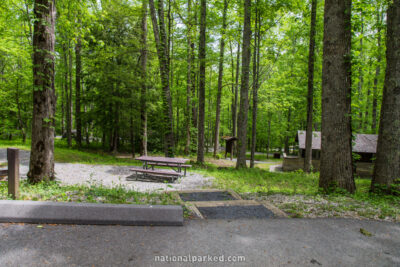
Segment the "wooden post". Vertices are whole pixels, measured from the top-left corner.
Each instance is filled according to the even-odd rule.
[[[19,198],[19,150],[14,148],[8,148],[7,150],[8,170],[8,195],[12,195],[13,199]]]

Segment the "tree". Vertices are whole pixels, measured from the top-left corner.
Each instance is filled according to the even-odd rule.
[[[205,133],[205,85],[206,79],[205,75],[206,71],[206,10],[207,12],[206,0],[201,0],[201,6],[200,25],[199,48],[199,64],[200,62],[199,71],[199,89],[198,87],[199,95],[199,108],[198,131],[198,141],[197,162],[202,164],[204,161],[204,155]]]
[[[377,15],[377,21],[376,25],[377,29],[377,49],[378,47],[377,55],[377,59],[376,57],[377,63],[375,73],[374,81],[373,92],[372,123],[372,129],[373,133],[376,133],[376,127],[378,119],[377,118],[378,97],[378,81],[380,74],[381,71],[380,67],[381,59],[381,51],[380,53],[381,47],[381,15],[379,10],[378,8]]]
[[[223,71],[224,63],[225,41],[225,34],[227,25],[226,21],[228,6],[228,0],[224,0],[223,16],[222,29],[221,31],[220,48],[219,64],[218,81],[217,96],[216,111],[215,129],[214,134],[214,158],[215,158],[219,147],[219,143],[220,121],[221,106],[222,90]]]
[[[386,57],[387,65],[386,70],[382,104],[381,109],[381,115],[376,159],[373,177],[371,185],[372,190],[376,189],[376,185],[390,186],[396,179],[400,178],[400,91],[400,0],[395,0],[389,4],[387,12],[387,44]]]
[[[55,26],[56,10],[54,0],[35,0],[34,5],[34,14],[35,18],[33,36],[33,82],[34,86],[33,99],[32,139],[31,144],[31,151],[28,178],[29,182],[33,183],[37,183],[43,180],[50,180],[54,179],[54,136],[56,99],[55,94],[54,79],[55,69],[54,58],[55,36]]]
[[[187,156],[189,154],[191,141],[191,107],[192,99],[191,101],[192,87],[191,89],[192,83],[192,56],[191,52],[192,46],[192,37],[191,8],[192,0],[187,0],[187,21],[186,25],[187,29],[187,46],[186,50],[187,54],[187,71],[186,76],[187,74],[186,81],[186,102],[185,115],[186,123],[185,121],[186,131],[186,140],[184,152]]]
[[[246,166],[247,131],[248,114],[249,104],[248,98],[249,84],[249,72],[251,57],[251,49],[250,45],[251,39],[251,0],[244,0],[244,26],[243,30],[242,63],[241,90],[240,88],[240,108],[238,116],[238,136],[237,157],[237,161],[236,168],[246,168]]]
[[[162,87],[163,91],[163,115],[165,146],[165,156],[173,156],[173,146],[174,142],[173,129],[173,120],[172,103],[169,80],[169,71],[168,48],[165,25],[164,18],[164,13],[163,0],[158,0],[158,23],[154,4],[154,0],[149,0],[149,4],[150,12],[151,17],[153,26],[154,38],[156,42],[157,52],[159,60],[159,66],[160,70]]]
[[[75,47],[76,67],[76,74],[75,85],[76,83],[75,92],[75,116],[76,136],[76,142],[78,147],[81,147],[82,143],[82,130],[81,109],[81,71],[82,67],[81,54],[81,36],[78,35],[77,40],[77,42]]]
[[[335,1],[337,0],[326,0],[325,5],[324,24],[323,72],[322,83],[322,129],[321,152],[321,161],[319,186],[325,190],[329,190],[336,187],[344,189],[352,193],[355,191],[355,184],[353,175],[352,154],[351,104],[351,0]]]
[[[253,62],[253,99],[252,122],[252,129],[251,148],[251,152],[250,167],[254,169],[255,161],[255,157],[257,130],[257,124],[258,102],[258,96],[260,69],[260,44],[261,38],[260,34],[261,22],[261,15],[258,6],[259,2],[257,0],[255,10],[255,30],[254,39]]]
[[[317,0],[312,0],[311,15],[311,19],[310,40],[309,47],[308,70],[308,83],[307,106],[307,119],[306,142],[306,148],[304,166],[304,172],[311,172],[312,162],[312,145],[313,123],[313,110],[314,78],[314,73],[315,51],[315,44],[316,26]]]
[[[147,48],[147,0],[142,0],[142,12],[141,31],[142,29],[141,36],[142,45],[141,56],[141,80],[142,78],[141,87],[141,124],[142,128],[141,137],[141,155],[147,155],[147,107],[146,109],[147,103],[147,53],[148,55]],[[134,145],[132,143],[132,148]]]

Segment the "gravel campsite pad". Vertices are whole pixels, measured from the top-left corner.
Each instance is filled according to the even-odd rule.
[[[226,192],[201,192],[181,193],[179,194],[180,198],[184,201],[191,201],[195,202],[200,201],[220,201],[233,200],[237,200],[230,193],[225,191]]]
[[[204,207],[198,207],[198,209],[204,217],[206,219],[266,219],[274,217],[274,213],[265,207],[261,205],[256,205],[252,206],[226,206]]]
[[[125,189],[140,192],[152,192],[202,189],[200,188],[211,186],[213,178],[211,177],[206,177],[197,173],[189,172],[186,177],[182,177],[173,183],[146,182],[140,181],[129,181],[125,178],[132,176],[133,172],[129,170],[133,167],[131,166],[95,165],[67,163],[55,163],[56,180],[65,185],[74,185],[78,184],[85,185],[102,185],[108,188],[119,186],[123,186]],[[22,179],[25,179],[29,168],[29,159],[30,151],[20,150],[20,172]],[[5,162],[7,158],[6,149],[0,149],[0,162]]]

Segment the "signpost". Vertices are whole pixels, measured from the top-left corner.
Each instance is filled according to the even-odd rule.
[[[15,199],[19,197],[19,150],[14,148],[8,148],[7,150],[8,170],[8,194],[12,196],[14,200]]]

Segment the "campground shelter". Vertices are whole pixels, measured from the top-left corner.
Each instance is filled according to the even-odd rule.
[[[353,142],[353,153],[359,154],[359,158],[356,161],[357,172],[361,171],[360,176],[363,176],[367,174],[372,173],[373,163],[373,158],[375,157],[377,146],[378,135],[366,134],[357,134]],[[283,170],[286,171],[291,171],[301,169],[304,167],[304,162],[306,146],[306,131],[298,131],[296,138],[296,142],[298,143],[299,152],[298,156],[290,156],[284,155]],[[314,131],[312,135],[312,143],[313,165],[314,169],[318,171],[320,165],[321,139],[321,132]]]

